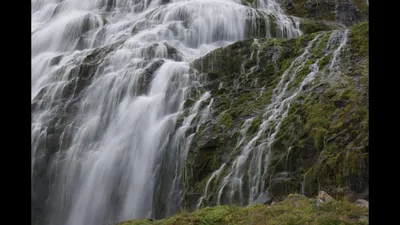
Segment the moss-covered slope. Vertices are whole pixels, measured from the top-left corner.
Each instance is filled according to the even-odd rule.
[[[368,189],[368,22],[363,22],[346,31],[342,30],[315,33],[303,36],[297,39],[284,40],[272,39],[245,40],[217,50],[200,59],[193,62],[193,66],[207,77],[208,81],[203,89],[211,91],[213,102],[210,119],[201,124],[192,141],[186,163],[185,199],[183,207],[193,209],[199,198],[191,199],[193,195],[200,197],[211,174],[224,164],[228,165],[211,181],[203,205],[215,205],[218,200],[216,196],[222,180],[245,145],[259,131],[266,108],[271,103],[274,89],[283,78],[288,84],[285,94],[293,95],[290,106],[280,122],[270,153],[270,159],[262,180],[275,198],[294,192],[303,192],[307,195],[315,195],[319,187],[326,190],[336,197],[367,197]],[[293,66],[293,61],[304,53],[311,40],[313,41],[306,59]],[[269,136],[266,130],[255,145],[256,146]],[[303,86],[302,82],[311,76],[315,76],[312,81]],[[250,118],[248,126],[244,136],[243,127]],[[318,71],[313,75],[311,70],[318,64]],[[249,191],[244,184],[244,194]]]

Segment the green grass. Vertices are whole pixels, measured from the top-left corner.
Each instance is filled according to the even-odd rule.
[[[249,224],[260,225],[302,225],[306,224],[313,225],[334,225],[363,224],[368,224],[368,209],[359,207],[345,201],[334,201],[323,204],[318,207],[314,204],[314,200],[301,195],[294,195],[292,194],[283,201],[272,205],[255,205],[243,208],[234,206],[226,206],[206,207],[196,212],[191,213],[184,211],[179,213],[172,217],[166,219],[155,221],[143,220],[129,221],[118,224],[121,225],[245,225]]]

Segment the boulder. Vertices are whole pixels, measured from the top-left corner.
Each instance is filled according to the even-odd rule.
[[[358,199],[353,203],[358,206],[363,207],[369,208],[369,202],[363,199]]]

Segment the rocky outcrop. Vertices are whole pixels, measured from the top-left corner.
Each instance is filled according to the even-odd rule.
[[[333,21],[338,22],[347,26],[351,26],[363,21],[368,21],[369,16],[368,5],[365,0],[292,0],[293,4],[287,4],[286,9],[289,14],[299,17],[304,18],[313,19],[319,21]]]

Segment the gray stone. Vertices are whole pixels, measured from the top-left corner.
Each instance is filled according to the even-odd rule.
[[[363,207],[369,208],[369,202],[363,199],[357,199],[354,204],[358,206]]]
[[[270,202],[271,200],[271,199],[270,195],[268,191],[267,191],[263,193],[255,200],[255,201],[250,204],[250,205],[261,204],[266,204]]]

